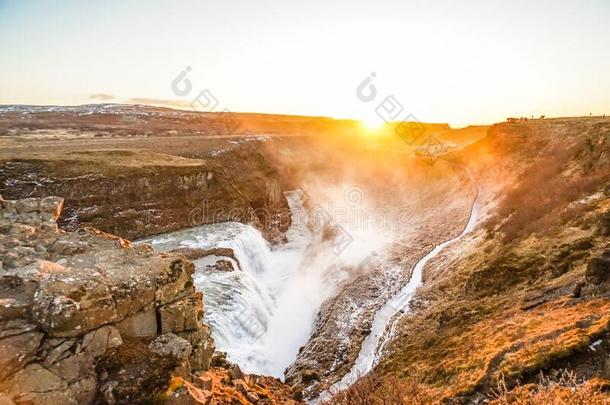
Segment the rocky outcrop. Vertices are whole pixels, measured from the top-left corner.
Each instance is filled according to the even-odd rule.
[[[301,403],[301,393],[291,389],[275,378],[244,374],[237,366],[233,364],[230,368],[224,367],[213,367],[190,381],[184,379],[180,377],[174,378],[169,388],[164,394],[168,404],[172,405],[221,404],[231,404],[248,405],[252,404],[293,405]]]
[[[606,249],[601,256],[590,259],[588,263],[587,269],[585,274],[587,282],[594,284],[600,284],[610,282],[610,249]]]
[[[593,257],[588,260],[585,272],[585,281],[581,293],[584,296],[590,296],[597,297],[607,295],[610,290],[610,248],[606,248],[601,254]]]
[[[228,257],[236,261],[238,261],[232,248],[228,248],[218,247],[208,249],[180,247],[169,251],[172,253],[177,253],[182,255],[186,257],[191,260],[196,260],[210,255],[217,256]]]
[[[209,327],[203,321],[203,300],[201,294],[195,291],[192,279],[194,264],[181,256],[172,254],[155,254],[148,245],[134,246],[127,240],[90,228],[69,232],[59,230],[56,223],[63,205],[62,198],[49,197],[14,201],[0,200],[0,385],[2,395],[17,403],[56,404],[117,403],[135,403],[146,398],[155,398],[174,374],[188,379],[192,372],[209,369],[214,347]]]
[[[287,202],[283,195],[278,172],[262,156],[241,151],[229,152],[218,162],[209,159],[191,158],[141,151],[114,150],[54,154],[38,154],[18,159],[0,160],[0,191],[6,198],[19,199],[57,195],[65,196],[65,207],[58,222],[63,229],[75,230],[87,225],[131,240],[205,224],[233,220],[250,224],[261,230],[266,238],[272,242],[281,240],[291,221]]]
[[[216,261],[213,265],[209,265],[205,268],[210,271],[230,272],[235,270],[235,269],[232,262],[228,260],[222,259]]]

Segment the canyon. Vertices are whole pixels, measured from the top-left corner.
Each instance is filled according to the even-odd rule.
[[[453,129],[445,124],[411,123],[412,140],[396,135],[397,122],[372,132],[353,120],[257,114],[201,113],[146,106],[109,104],[71,107],[0,106],[0,273],[2,312],[0,319],[0,399],[8,403],[284,403],[378,404],[396,397],[407,403],[448,403],[473,404],[505,400],[511,395],[536,395],[551,386],[584,392],[604,404],[610,384],[610,316],[610,118],[598,117],[529,120]],[[542,372],[546,387],[537,381]]]

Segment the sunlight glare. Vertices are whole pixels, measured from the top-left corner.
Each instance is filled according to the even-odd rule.
[[[379,135],[381,132],[382,127],[384,126],[384,122],[379,119],[378,117],[373,117],[375,118],[365,118],[360,120],[361,125],[368,135]]]

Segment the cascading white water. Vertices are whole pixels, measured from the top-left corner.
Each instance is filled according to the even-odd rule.
[[[152,244],[155,249],[165,251],[181,247],[202,248],[224,247],[233,249],[240,268],[232,272],[210,271],[205,267],[215,261],[215,257],[208,257],[194,261],[196,268],[194,280],[197,289],[204,293],[206,321],[211,325],[218,351],[226,351],[229,359],[239,364],[245,372],[270,375],[283,378],[284,369],[296,358],[299,349],[307,340],[313,327],[315,317],[321,304],[334,290],[340,275],[328,273],[337,259],[333,253],[324,254],[324,244],[316,245],[314,256],[306,248],[316,241],[305,225],[307,221],[302,204],[302,192],[292,192],[286,194],[292,214],[292,226],[287,233],[288,243],[273,251],[259,232],[250,226],[234,222],[207,225],[150,238],[144,241]]]
[[[237,362],[246,369],[253,360],[248,346],[253,345],[266,330],[270,319],[277,306],[273,295],[268,286],[260,280],[261,276],[273,272],[270,268],[272,254],[267,243],[255,228],[236,222],[226,222],[192,228],[146,239],[155,249],[164,251],[180,248],[228,248],[232,249],[238,262],[226,257],[221,257],[232,262],[237,271],[228,272],[210,271],[207,266],[214,263],[219,257],[207,257],[194,261],[195,267],[194,283],[197,289],[204,293],[205,311],[206,320],[211,326],[218,350],[226,351],[230,359]]]

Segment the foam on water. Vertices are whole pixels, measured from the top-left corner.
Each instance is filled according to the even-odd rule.
[[[332,253],[312,255],[305,253],[314,239],[305,225],[301,192],[291,192],[287,196],[293,217],[292,225],[287,234],[288,243],[273,251],[258,231],[250,226],[235,222],[229,222],[202,226],[145,239],[157,250],[166,251],[181,247],[198,248],[224,247],[233,249],[239,264],[239,270],[231,272],[210,271],[205,267],[213,261],[208,257],[195,261],[196,271],[194,278],[196,288],[204,294],[206,321],[210,324],[218,350],[227,352],[228,359],[238,363],[245,372],[270,375],[283,378],[284,369],[295,360],[300,348],[309,338],[317,312],[322,303],[334,290],[337,276],[329,276],[328,271],[336,259]],[[314,249],[319,253],[325,249]]]

